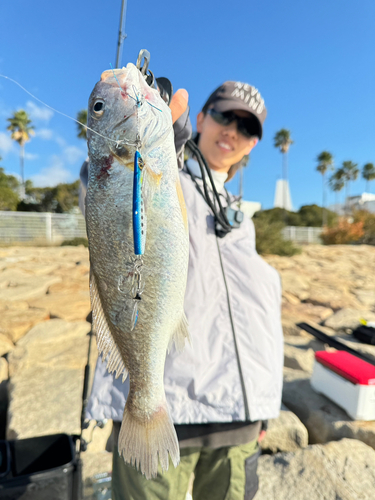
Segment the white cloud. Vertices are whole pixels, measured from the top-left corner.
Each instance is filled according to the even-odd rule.
[[[0,133],[0,151],[4,154],[5,154],[13,150],[14,148],[14,144],[12,140],[8,134],[1,132]]]
[[[61,147],[65,147],[67,143],[66,140],[59,136],[56,136],[55,139],[59,146],[60,145]]]
[[[43,129],[37,129],[35,132],[35,137],[38,137],[44,140],[51,140],[53,137],[53,131],[50,129],[45,128]]]
[[[86,153],[79,148],[75,146],[68,146],[64,149],[63,153],[65,160],[70,164],[74,164],[83,159],[87,156],[87,153]]]
[[[30,160],[34,160],[39,158],[39,156],[40,155],[36,154],[25,152],[25,159]]]
[[[46,107],[41,107],[37,106],[34,102],[30,101],[27,101],[26,106],[27,109],[32,119],[37,120],[49,121],[55,113],[53,111]]]
[[[74,179],[72,173],[67,170],[62,159],[56,155],[53,155],[51,159],[51,165],[43,169],[37,174],[30,177],[34,185],[38,187],[56,186],[57,184],[62,183],[72,182]]]

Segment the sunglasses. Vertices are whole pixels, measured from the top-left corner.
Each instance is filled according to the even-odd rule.
[[[209,109],[207,112],[212,118],[215,122],[223,126],[227,126],[236,120],[237,128],[238,132],[247,138],[254,136],[259,136],[259,126],[255,123],[253,118],[249,117],[240,117],[232,111],[223,112],[219,112],[213,109]]]

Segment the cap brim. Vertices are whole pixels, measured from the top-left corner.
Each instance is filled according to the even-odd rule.
[[[263,131],[262,124],[256,114],[252,112],[247,104],[239,102],[238,100],[222,99],[223,100],[218,100],[213,103],[213,107],[215,111],[222,112],[230,111],[241,110],[245,111],[251,114],[256,118],[259,125],[259,139],[261,139]]]

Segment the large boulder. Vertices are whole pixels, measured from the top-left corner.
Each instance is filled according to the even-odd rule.
[[[0,301],[26,301],[44,295],[48,289],[48,287],[55,283],[61,281],[61,277],[57,276],[43,275],[31,275],[23,271],[16,269],[8,269],[8,268],[0,272]]]
[[[333,329],[337,331],[342,330],[353,330],[360,325],[360,319],[364,318],[369,321],[375,321],[375,313],[370,311],[347,308],[343,308],[325,320],[324,325]]]
[[[345,437],[360,440],[375,449],[375,421],[354,421],[348,416],[346,412],[329,399],[313,390],[310,383],[310,374],[303,371],[284,368],[284,382],[282,399],[284,404],[297,415],[309,432],[309,443],[326,443],[330,441],[341,439]]]
[[[80,416],[82,404],[82,394],[84,371],[87,360],[89,323],[83,321],[71,323],[56,319],[41,323],[31,329],[26,336],[19,341],[16,347],[9,355],[9,367],[10,383],[7,434],[7,439],[22,438],[64,432],[71,434],[80,433]]]
[[[359,441],[344,439],[338,442],[334,442],[324,445],[316,445],[305,448],[292,453],[279,453],[273,456],[265,455],[259,458],[258,469],[260,487],[255,500],[373,500],[375,489],[375,451]]]
[[[290,411],[284,406],[280,412],[280,416],[276,419],[272,419],[268,421],[268,428],[265,437],[261,442],[261,446],[262,450],[273,453],[282,452],[295,451],[308,445],[308,431],[295,414]]]

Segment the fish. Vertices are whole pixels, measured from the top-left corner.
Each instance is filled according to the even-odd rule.
[[[107,370],[124,381],[129,375],[129,392],[126,402],[118,443],[118,449],[126,463],[133,464],[148,480],[157,475],[159,461],[163,471],[168,470],[169,456],[175,468],[179,462],[179,447],[175,429],[168,409],[163,382],[166,355],[173,345],[181,352],[186,341],[190,341],[187,321],[183,307],[187,276],[189,249],[188,219],[179,177],[175,148],[171,112],[156,90],[151,88],[138,68],[129,62],[125,68],[104,71],[90,96],[88,106],[88,140],[89,166],[86,202],[86,221],[90,260],[90,292],[93,315],[93,329],[96,334],[98,350],[107,365]]]

